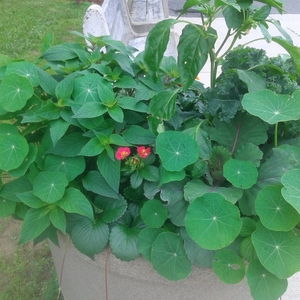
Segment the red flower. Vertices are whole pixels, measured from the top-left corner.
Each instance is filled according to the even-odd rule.
[[[116,159],[118,160],[122,160],[128,156],[129,154],[130,156],[130,149],[127,147],[119,147],[116,152],[115,155]]]
[[[146,158],[150,153],[150,147],[146,148],[143,146],[139,146],[141,147],[137,147],[137,151],[139,156],[142,158]]]

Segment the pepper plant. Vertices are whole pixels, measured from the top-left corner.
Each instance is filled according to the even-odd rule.
[[[163,57],[171,26],[181,20],[165,20],[157,24],[148,35],[145,52],[134,56],[134,49],[107,37],[87,37],[94,47],[88,49],[82,44],[66,43],[50,47],[47,42],[36,64],[0,56],[0,168],[1,172],[0,217],[11,215],[21,220],[20,243],[32,240],[36,243],[48,238],[58,245],[57,232],[68,234],[77,250],[92,258],[108,245],[112,254],[127,262],[141,255],[150,262],[156,271],[169,280],[180,280],[190,275],[192,265],[212,268],[220,279],[229,284],[238,283],[246,276],[253,299],[276,300],[285,292],[288,278],[300,270],[300,241],[299,237],[300,203],[298,188],[300,181],[299,121],[300,117],[299,64],[299,49],[292,45],[286,33],[277,24],[286,40],[272,39],[284,47],[291,55],[290,60],[280,60],[279,64],[262,59],[255,64],[244,64],[248,49],[238,49],[237,61],[233,62],[230,56],[235,41],[253,27],[261,26],[265,37],[270,38],[266,30],[267,19],[271,6],[282,12],[282,2],[269,0],[257,1],[267,5],[255,10],[252,1],[222,1],[190,0],[185,3],[182,13],[192,6],[199,11],[203,25],[187,24],[179,40],[177,61],[172,57]],[[214,18],[222,12],[227,22],[229,36],[233,35],[233,41],[225,55],[213,49],[218,33],[213,27]],[[211,88],[205,88],[196,77],[208,58],[212,67]],[[275,78],[289,80],[290,89],[275,90],[270,82]],[[234,93],[226,87],[226,79],[229,87],[233,75],[237,83]],[[217,78],[217,66],[223,61],[224,72]],[[255,56],[255,50],[250,50],[250,55]]]

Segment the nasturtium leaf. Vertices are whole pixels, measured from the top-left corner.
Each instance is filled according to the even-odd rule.
[[[82,174],[85,169],[85,161],[83,157],[67,157],[51,155],[48,155],[45,160],[45,164],[44,169],[46,171],[54,171],[61,172],[65,173],[65,174],[69,181],[71,181],[75,179],[78,175]]]
[[[7,75],[12,74],[16,74],[18,75],[26,78],[31,82],[32,86],[37,86],[39,83],[39,79],[36,65],[32,63],[24,61],[19,61],[21,62],[13,62],[7,65],[6,71],[5,74]]]
[[[296,209],[290,204],[282,197],[281,193],[282,185],[277,185],[275,186],[267,186],[261,190],[258,194],[255,204],[256,211],[263,225],[267,228],[271,230],[278,231],[287,231],[291,230],[296,226],[300,219],[300,216]]]
[[[215,254],[213,261],[213,268],[214,272],[218,277],[220,280],[228,284],[235,284],[239,282],[244,278],[245,274],[245,264],[242,258],[236,255],[232,250],[226,249],[222,249]]]
[[[203,196],[196,199],[189,205],[186,216],[186,229],[191,238],[201,247],[212,250],[216,250],[227,246],[232,243],[239,233],[242,225],[240,218],[240,213],[237,207],[224,199],[220,194],[204,194]]]
[[[29,143],[31,144],[28,144],[29,150],[27,155],[20,166],[17,168],[9,171],[9,175],[13,177],[20,177],[26,174],[27,171],[29,167],[33,162],[35,159],[37,155],[37,146],[33,144]]]
[[[242,161],[234,159],[230,159],[224,164],[223,169],[223,174],[226,179],[236,187],[244,189],[248,189],[252,186],[257,182],[258,172],[257,168],[254,165],[254,164],[248,161]]]
[[[300,167],[300,147],[292,145],[287,144],[283,144],[278,147],[279,148],[290,154],[291,159],[294,161],[294,167],[295,169]]]
[[[0,198],[0,217],[3,218],[4,218],[14,213],[14,212],[16,208],[16,202],[10,201],[5,199],[1,197]]]
[[[243,161],[248,161],[252,162],[257,168],[259,166],[263,156],[263,152],[259,149],[259,147],[251,143],[247,143],[238,148],[234,154],[234,159],[240,160]]]
[[[108,243],[109,231],[108,225],[99,219],[94,221],[90,219],[85,217],[80,217],[77,221],[74,226],[71,233],[71,238],[74,245],[79,251],[88,256],[92,258],[96,254],[102,251]]]
[[[147,261],[151,262],[152,245],[160,233],[164,232],[164,229],[160,228],[153,228],[147,227],[143,229],[142,229],[138,236],[137,242],[137,246],[138,250],[143,256]]]
[[[275,124],[279,122],[294,120],[298,120],[300,117],[300,91],[295,91],[292,96],[286,95],[278,95],[270,90],[262,90],[264,91],[255,92],[244,95],[242,102],[243,107],[251,114],[259,117],[263,120],[270,124]]]
[[[278,231],[272,231],[266,228],[259,222],[256,230],[252,235],[252,241],[256,251],[259,259],[263,266],[269,271],[274,274],[279,278],[283,279],[287,278],[291,276],[295,273],[300,271],[300,240],[293,231],[284,232]]]
[[[68,213],[74,213],[87,217],[92,220],[94,220],[94,217],[92,205],[86,197],[80,190],[73,188],[69,187],[71,188],[67,188],[61,200],[57,202],[57,205],[62,208],[62,209]]]
[[[11,135],[11,134],[15,135],[19,135],[19,131],[17,127],[11,124],[1,123],[0,124],[0,134],[7,135]]]
[[[162,184],[174,181],[180,181],[184,179],[186,175],[185,170],[178,171],[174,172],[168,171],[162,167],[161,167],[159,171],[159,184],[162,185]]]
[[[180,233],[184,241],[184,248],[187,255],[192,264],[197,266],[199,267],[203,267],[212,268],[212,264],[213,258],[216,252],[215,250],[208,250],[200,247],[187,233],[184,227],[180,227]]]
[[[254,300],[262,300],[260,299],[269,300],[274,300],[279,299],[281,295],[283,295],[287,288],[288,284],[287,279],[278,279],[275,275],[271,273],[262,266],[258,259],[257,259],[250,262],[247,269],[246,274],[247,280],[250,290],[252,296]]]
[[[0,106],[4,108],[7,112],[14,112],[19,110],[23,108],[26,104],[28,100],[33,96],[34,92],[31,82],[26,78],[20,76],[16,74],[11,74],[4,77],[0,85]]]
[[[23,221],[20,233],[19,243],[22,244],[27,242],[35,238],[41,234],[50,224],[49,214],[47,212],[47,208],[40,208],[36,209],[34,208],[30,208],[27,212]]]
[[[281,191],[282,195],[286,201],[294,207],[300,215],[300,170],[298,169],[294,169],[289,171],[282,176],[281,181],[284,186]]]
[[[22,136],[18,134],[11,134],[0,134],[0,170],[7,171],[15,169],[19,167],[27,156],[29,149],[26,139]]]
[[[44,201],[48,203],[54,203],[61,199],[64,194],[66,186],[68,185],[68,180],[65,174],[61,172],[45,171],[41,171],[35,178],[33,182],[33,194],[38,197]]]
[[[98,74],[92,73],[79,77],[78,76],[75,80],[73,95],[74,101],[79,104],[84,104],[90,102],[100,102],[97,89],[99,82],[103,80],[101,76]]]
[[[66,231],[66,219],[64,211],[58,206],[52,208],[49,213],[49,218],[54,227],[58,229],[63,233],[67,232]]]
[[[127,207],[127,203],[125,199],[124,198],[120,196],[119,199],[115,199],[102,196],[96,198],[94,204],[96,208],[100,210],[99,213],[100,213],[99,217],[102,221],[106,223],[110,223],[115,221],[119,219],[125,212]]]
[[[161,275],[171,281],[176,281],[185,278],[190,274],[191,270],[191,263],[188,258],[186,254],[183,246],[183,242],[182,238],[178,235],[174,233],[170,232],[164,232],[159,234],[153,244],[152,249],[151,261],[154,269]]]
[[[169,171],[180,171],[189,165],[196,162],[198,158],[199,154],[199,149],[197,143],[190,136],[186,134],[181,132],[171,131],[161,132],[157,137],[156,143],[156,150],[162,162],[164,168]]]
[[[168,212],[166,208],[162,203],[161,201],[157,200],[150,200],[146,202],[145,203],[141,210],[141,217],[147,226],[154,228],[158,228],[162,226],[166,220],[168,216]]]

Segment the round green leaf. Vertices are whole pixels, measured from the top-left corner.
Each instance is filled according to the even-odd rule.
[[[252,260],[249,264],[247,270],[246,275],[251,294],[254,300],[270,300],[279,299],[282,294],[286,291],[288,284],[286,279],[279,279],[273,274],[268,271],[260,264],[259,260]]]
[[[29,149],[29,147],[25,138],[18,134],[11,134],[0,134],[0,170],[7,171],[15,169],[19,167],[27,156]]]
[[[0,197],[0,217],[3,218],[8,216],[14,213],[14,212],[16,208],[16,202],[11,201],[4,199]]]
[[[109,233],[108,225],[103,222],[99,219],[93,221],[86,217],[82,217],[77,220],[71,234],[71,238],[74,245],[79,251],[92,258],[96,254],[102,251],[105,247],[107,245]]]
[[[235,284],[239,282],[244,278],[245,274],[245,266],[244,261],[231,250],[227,249],[223,249],[223,250],[218,251],[215,256],[213,262],[213,270],[220,280],[228,284]]]
[[[33,194],[38,197],[44,201],[48,203],[54,203],[61,199],[65,193],[65,189],[68,184],[67,178],[65,174],[61,172],[57,172],[43,171],[38,174],[35,178],[33,182]]]
[[[159,234],[157,238],[153,244],[152,249],[151,261],[154,269],[161,275],[169,280],[176,281],[185,278],[190,274],[191,270],[191,263],[188,258],[186,254],[183,246],[183,242],[180,236],[174,233],[168,232],[164,232]]]
[[[162,162],[164,168],[169,171],[180,171],[187,166],[191,164],[196,162],[199,156],[199,149],[196,141],[187,134],[181,132],[169,131],[165,131],[167,132],[160,133],[157,138],[156,150]]]
[[[145,203],[141,210],[141,216],[146,225],[153,228],[158,228],[162,226],[166,220],[168,216],[168,212],[165,206],[158,200],[150,200],[146,202]]]
[[[248,161],[242,161],[233,159],[229,159],[224,165],[223,170],[223,174],[226,179],[233,184],[233,186],[244,189],[248,189],[256,183],[258,175],[258,173],[257,169],[254,164]]]
[[[295,273],[300,271],[300,239],[292,231],[286,232],[271,231],[266,228],[259,222],[256,230],[252,235],[252,241],[256,251],[259,259],[263,266],[269,271],[274,274],[279,278],[283,279],[287,278],[291,276]]]
[[[237,207],[224,199],[220,194],[204,194],[203,196],[196,199],[189,205],[186,216],[186,229],[191,238],[201,247],[212,250],[216,250],[227,246],[232,243],[239,233],[242,225],[240,217],[240,213]]]
[[[51,155],[49,155],[46,157],[44,169],[46,171],[53,171],[65,173],[69,181],[73,180],[85,170],[85,162],[84,158],[80,156],[76,157],[67,157]]]
[[[20,61],[22,62],[13,62],[8,65],[6,69],[6,75],[11,74],[16,74],[26,78],[30,81],[33,86],[37,86],[39,83],[39,79],[36,65],[35,65],[32,63],[24,61]]]
[[[283,121],[298,120],[300,117],[300,91],[294,92],[292,96],[286,95],[279,95],[269,90],[264,90],[250,93],[244,95],[242,102],[243,107],[251,114],[259,117],[270,124],[275,124]]]
[[[255,207],[256,211],[259,216],[262,223],[265,227],[271,230],[278,231],[288,231],[293,229],[297,224],[299,222],[300,216],[294,207],[284,200],[281,194],[281,184],[276,186],[267,186],[260,191],[255,202]]]
[[[289,203],[300,213],[300,170],[298,169],[294,169],[289,171],[282,176],[281,181],[284,186],[281,192],[285,200]]]
[[[26,104],[28,99],[32,98],[34,91],[31,82],[26,78],[15,74],[11,74],[4,77],[0,85],[0,106],[4,108],[7,112],[14,112],[19,110],[23,108]]]
[[[160,228],[153,228],[147,227],[143,229],[142,229],[138,236],[137,244],[138,250],[143,256],[147,261],[151,262],[152,245],[160,233],[164,232],[164,229]]]

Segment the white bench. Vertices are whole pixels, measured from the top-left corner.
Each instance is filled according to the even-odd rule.
[[[85,13],[83,25],[83,32],[86,37],[89,33],[94,36],[109,35],[114,39],[122,41],[125,45],[129,45],[139,50],[139,52],[144,50],[147,34],[156,23],[168,17],[168,9],[167,0],[105,0],[102,5],[102,7],[94,4],[89,7]],[[177,41],[175,33],[172,32],[170,41],[165,55],[177,57],[177,53],[176,49]],[[138,11],[143,9],[143,13],[141,12]]]

